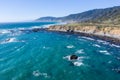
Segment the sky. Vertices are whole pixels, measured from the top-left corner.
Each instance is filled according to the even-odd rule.
[[[23,21],[32,20],[36,19],[40,17],[49,16],[60,17],[65,16],[71,14],[79,13],[93,9],[105,8],[110,7],[116,6],[120,6],[120,0],[0,0],[0,22],[14,22]]]

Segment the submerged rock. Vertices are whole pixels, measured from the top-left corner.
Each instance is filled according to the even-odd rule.
[[[9,38],[4,41],[6,42],[10,41],[10,38]]]
[[[120,70],[118,71],[116,72],[120,74]]]
[[[37,32],[40,31],[40,28],[36,28],[32,29],[33,32]]]
[[[114,71],[120,74],[120,68],[114,68],[116,69],[111,69]]]
[[[71,55],[70,58],[70,60],[77,60],[78,58],[78,56],[76,55]]]

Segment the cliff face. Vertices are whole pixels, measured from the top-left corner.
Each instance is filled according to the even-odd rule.
[[[106,36],[120,39],[120,27],[109,27],[111,26],[107,27],[103,27],[93,26],[94,25],[90,26],[73,26],[61,25],[57,25],[55,26],[51,26],[47,29],[49,30],[56,31],[71,32],[69,31],[73,32],[77,32],[91,34],[103,36]]]

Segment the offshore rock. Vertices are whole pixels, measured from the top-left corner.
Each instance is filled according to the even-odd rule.
[[[78,56],[76,55],[71,55],[70,58],[70,60],[77,60],[78,58]]]

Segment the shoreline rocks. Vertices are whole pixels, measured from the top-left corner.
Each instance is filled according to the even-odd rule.
[[[102,28],[98,30],[95,26],[89,26],[85,27],[87,26],[81,28],[80,26],[76,27],[71,27],[73,28],[63,25],[59,26],[61,25],[57,25],[55,26],[51,26],[47,29],[48,31],[57,32],[61,33],[74,34],[82,36],[89,37],[96,39],[100,39],[111,43],[114,44],[120,45],[120,28],[117,28],[119,29],[112,27],[114,28],[108,27],[107,28],[105,27],[106,28],[102,27]],[[117,30],[117,31],[118,32],[113,32],[115,31]]]
[[[91,32],[88,30],[88,32],[85,30],[84,29],[85,32],[79,30],[79,31],[74,30],[77,28],[68,28],[64,26],[60,27],[62,26],[51,26],[47,28],[39,28],[25,29],[19,29],[19,31],[27,33],[34,32],[46,31],[49,32],[54,32],[68,34],[74,35],[72,34],[76,35],[80,36],[78,35],[88,37],[99,40],[99,39],[102,40],[106,41],[112,44],[120,45],[120,37],[118,38],[112,36],[100,35],[102,34],[98,35],[100,34],[95,34]],[[11,34],[12,33],[16,32],[14,30],[10,30]],[[94,28],[95,30],[95,27]],[[120,36],[120,33],[119,34]]]

